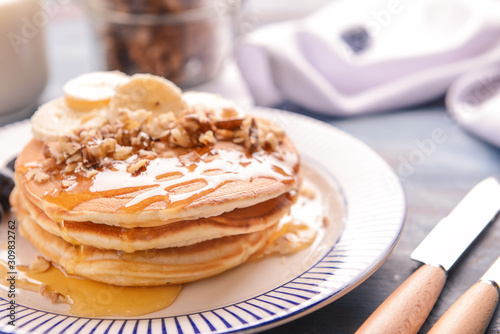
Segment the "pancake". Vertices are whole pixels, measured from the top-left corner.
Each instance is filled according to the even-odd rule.
[[[270,121],[249,115],[229,101],[209,93],[189,93],[184,96],[179,88],[163,78],[141,73],[130,77],[116,73],[108,74],[99,72],[79,79],[73,84],[65,86],[64,97],[49,102],[39,109],[31,120],[34,137],[24,148],[16,160],[14,178],[16,186],[11,196],[12,207],[18,218],[21,232],[44,256],[71,274],[106,283],[128,286],[144,286],[185,283],[212,276],[241,264],[274,239],[271,235],[291,208],[301,183],[300,158],[294,146],[283,130]]]
[[[250,256],[264,246],[275,226],[270,227],[262,231],[210,240],[189,246],[127,253],[111,250],[105,250],[89,246],[75,246],[46,231],[37,224],[25,210],[18,209],[16,213],[18,218],[21,234],[31,242],[41,253],[55,264],[61,267],[69,274],[76,275],[104,283],[126,286],[148,286],[186,283],[215,275],[241,264],[247,260]]]
[[[16,187],[13,191],[11,201],[15,206],[27,211],[35,222],[45,230],[75,245],[86,245],[104,249],[111,249],[129,252],[152,249],[185,246],[212,239],[228,236],[255,232],[263,230],[278,223],[281,218],[289,211],[293,201],[288,193],[250,207],[235,210],[225,213],[220,216],[187,221],[182,221],[154,227],[126,229],[119,227],[89,222],[82,222],[64,221],[59,224],[48,217],[44,212],[25,197]]]
[[[41,209],[53,220],[59,223],[65,221],[91,222],[118,226],[126,228],[159,226],[171,222],[217,216],[238,208],[249,207],[297,189],[300,182],[299,171],[299,158],[290,140],[285,137],[275,151],[270,152],[263,150],[251,153],[242,146],[231,142],[219,141],[210,148],[183,149],[166,147],[158,156],[149,160],[143,172],[136,176],[126,171],[134,161],[130,159],[125,161],[111,161],[112,169],[95,168],[96,174],[91,177],[63,172],[60,166],[55,165],[49,174],[49,179],[44,182],[39,182],[27,176],[31,169],[54,162],[43,155],[43,143],[35,139],[29,142],[16,161],[16,182],[26,197]],[[63,188],[63,181],[68,178],[76,179],[76,187]]]

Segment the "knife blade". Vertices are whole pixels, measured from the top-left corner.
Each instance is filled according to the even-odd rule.
[[[447,272],[461,255],[495,216],[500,209],[500,185],[495,178],[491,177],[482,181],[473,188],[452,211],[449,215],[440,221],[411,255],[412,259],[425,263],[417,270],[385,300],[355,333],[417,333],[437,300],[445,284]]]
[[[432,264],[441,266],[448,271],[463,252],[474,240],[489,222],[497,215],[500,205],[500,200],[498,197],[498,181],[494,178],[488,178],[473,188],[447,217],[440,221],[430,233],[411,254],[412,259],[428,264]]]
[[[447,333],[451,334],[457,333],[479,334],[485,332],[489,324],[497,306],[499,298],[500,272],[500,256],[483,276],[456,301],[435,324],[427,334]]]

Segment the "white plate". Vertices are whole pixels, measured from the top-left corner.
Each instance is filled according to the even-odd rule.
[[[29,333],[190,333],[250,331],[255,332],[274,327],[314,311],[346,294],[370,276],[388,257],[398,241],[403,225],[405,213],[405,199],[401,185],[389,166],[374,152],[361,142],[329,125],[303,116],[270,109],[257,109],[256,113],[271,119],[286,129],[301,154],[304,165],[305,178],[316,191],[323,204],[338,200],[334,197],[341,193],[346,212],[343,226],[329,223],[326,229],[308,249],[284,258],[272,257],[256,262],[246,264],[215,277],[186,285],[177,300],[167,309],[141,317],[127,318],[83,318],[64,314],[66,305],[51,305],[38,295],[31,293],[18,293],[15,328],[6,324],[9,320],[8,299],[0,300],[0,332]],[[0,148],[5,160],[16,154],[29,138],[29,123],[22,122],[0,129]],[[37,251],[19,236],[16,251],[20,262],[34,255]],[[332,205],[325,205],[326,214],[332,216],[338,213],[332,211]],[[0,244],[6,243],[5,232],[0,237]],[[5,221],[1,226],[4,231],[6,227]],[[1,255],[4,261],[5,251]]]

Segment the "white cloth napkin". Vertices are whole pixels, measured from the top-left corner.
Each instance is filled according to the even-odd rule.
[[[447,109],[461,126],[471,133],[484,140],[496,146],[500,147],[500,59],[496,64],[472,71],[462,76],[452,84],[447,94],[446,99]]]
[[[309,109],[328,114],[345,116],[378,112],[412,105],[434,99],[445,93],[451,82],[461,74],[477,66],[487,64],[500,59],[500,0],[337,0],[302,20],[267,25],[250,33],[241,40],[236,49],[237,63],[257,105],[270,106],[289,101]],[[361,50],[351,46],[349,34],[359,38]]]
[[[466,120],[461,124],[471,132],[477,135],[481,138],[495,145],[500,147],[500,94],[497,94],[483,103],[480,108],[476,116]]]

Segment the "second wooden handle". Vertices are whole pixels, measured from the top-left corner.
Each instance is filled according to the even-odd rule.
[[[358,330],[357,334],[367,333],[371,334],[379,333],[383,334],[392,333],[417,333],[433,307],[443,288],[446,280],[446,273],[444,269],[437,267],[428,265],[424,265],[417,270],[380,305],[375,311]]]
[[[428,334],[446,333],[450,333],[462,334],[460,333],[475,334],[484,333],[486,330],[497,305],[499,298],[499,294],[497,288],[490,284],[482,282],[478,282],[466,291],[437,322]]]

